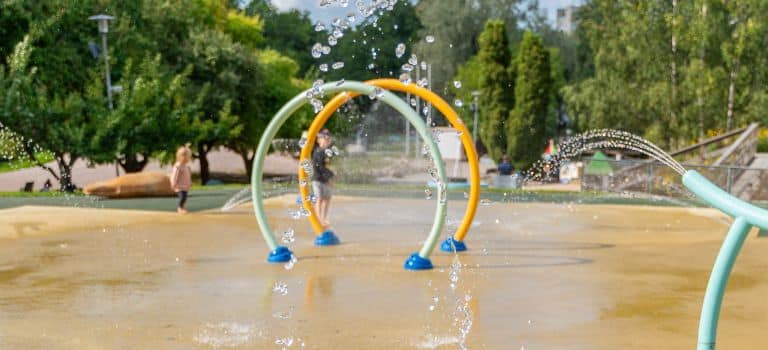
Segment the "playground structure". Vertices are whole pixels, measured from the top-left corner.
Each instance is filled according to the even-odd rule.
[[[321,91],[332,93],[351,91],[355,93],[375,96],[401,113],[414,127],[423,140],[433,161],[437,174],[437,207],[431,230],[428,237],[419,251],[411,255],[405,262],[405,268],[413,270],[432,269],[432,264],[429,257],[437,243],[445,221],[447,201],[447,178],[444,164],[438,148],[425,123],[413,109],[405,102],[392,93],[370,84],[351,82],[328,83],[320,87]],[[296,96],[281,108],[270,122],[261,138],[254,157],[252,177],[252,193],[254,212],[261,232],[270,250],[268,261],[273,263],[289,261],[293,254],[287,247],[279,245],[268,223],[263,206],[262,186],[263,164],[272,140],[279,129],[291,115],[308,101],[306,95],[312,92],[308,90]],[[335,109],[328,109],[327,115],[316,120],[324,119],[312,124],[316,127],[309,132],[307,144],[313,144],[320,127]],[[444,110],[450,109],[445,102],[413,86],[409,88],[430,98]],[[474,175],[472,179],[478,186],[473,186],[475,202],[479,197],[479,170],[473,169]],[[471,221],[465,224],[464,232],[454,237],[463,238],[470,225],[477,203],[468,209]],[[351,97],[347,93],[337,96],[337,108]],[[323,237],[322,227],[314,216],[310,217],[315,229],[321,231],[321,241]],[[454,112],[450,110],[452,119],[455,125],[465,128]],[[333,242],[338,240],[332,232],[324,234],[326,242]],[[304,167],[311,164],[305,158],[300,164],[299,172],[305,172]],[[381,85],[399,87],[392,81],[382,81]],[[304,197],[304,205],[308,207],[309,212],[314,213]],[[477,166],[477,156],[472,147],[472,151],[475,156],[473,164]],[[471,139],[467,137],[465,142],[471,143]],[[448,244],[453,244],[453,236]],[[468,136],[468,131],[461,133]],[[306,182],[299,187],[307,186]]]
[[[471,170],[471,196],[462,224],[454,235],[444,242],[442,249],[455,251],[466,250],[463,241],[474,217],[479,196],[479,176],[476,151],[464,124],[446,102],[432,92],[411,84],[407,85],[392,79],[379,79],[363,83],[359,82],[327,83],[320,88],[325,92],[338,93],[314,119],[308,132],[307,143],[303,146],[300,154],[299,185],[303,207],[308,211],[311,224],[317,234],[316,245],[329,245],[338,244],[338,239],[333,231],[324,229],[314,213],[307,184],[309,175],[304,168],[308,163],[317,135],[332,114],[347,101],[361,94],[375,95],[405,116],[423,139],[436,168],[438,189],[437,208],[430,233],[420,250],[409,257],[405,263],[405,268],[415,270],[432,269],[429,257],[437,242],[445,220],[447,201],[447,181],[444,163],[439,151],[424,122],[405,102],[393,94],[383,89],[408,92],[423,98],[435,106],[461,134],[461,139],[470,162]],[[711,206],[735,219],[722,245],[712,270],[706,291],[699,323],[698,350],[715,350],[717,328],[724,292],[734,264],[748,234],[754,226],[768,230],[768,212],[731,195],[714,184],[694,170],[687,170],[683,175],[683,185]],[[282,124],[299,108],[307,102],[306,92],[295,97],[278,112],[267,127],[257,149],[253,165],[252,192],[256,217],[263,235],[270,249],[268,262],[284,262],[291,260],[292,252],[286,247],[278,245],[264,215],[261,178],[263,171],[263,162],[272,139]]]
[[[683,175],[683,183],[686,187],[711,206],[734,218],[733,222],[725,238],[715,262],[707,287],[701,313],[698,337],[698,350],[715,350],[717,329],[721,306],[726,286],[736,259],[743,245],[748,234],[753,227],[768,229],[768,211],[736,198],[712,183],[696,171],[690,170]]]
[[[463,219],[453,236],[445,240],[441,246],[441,250],[447,252],[467,250],[464,239],[469,230],[475,214],[479,200],[480,180],[478,157],[474,143],[466,126],[449,104],[431,91],[413,84],[405,84],[395,79],[375,79],[364,83],[392,91],[406,92],[419,97],[432,104],[437,110],[443,114],[453,128],[457,130],[469,162],[470,172],[469,180],[470,188],[467,207]],[[314,148],[317,134],[336,110],[348,101],[360,94],[358,93],[343,92],[331,99],[313,120],[307,134],[307,142],[302,148],[300,155],[300,164],[310,160]],[[303,207],[310,213],[309,219],[314,230],[317,235],[315,245],[327,245],[338,244],[339,240],[333,231],[324,229],[316,215],[309,196],[310,192],[308,186],[299,185]],[[306,184],[309,180],[305,171],[300,168],[298,172],[299,184]]]

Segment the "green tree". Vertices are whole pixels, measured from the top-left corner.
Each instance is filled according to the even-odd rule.
[[[464,63],[481,50],[478,39],[483,31],[488,20],[497,19],[507,24],[506,29],[507,36],[512,43],[519,41],[521,33],[518,24],[524,20],[524,9],[521,0],[421,0],[417,6],[417,13],[424,27],[420,34],[421,39],[416,46],[416,53],[425,60],[432,64],[433,86],[434,91],[445,91],[451,84],[450,80],[457,74],[457,66]],[[430,43],[422,39],[429,35],[435,38],[434,42]]]
[[[479,38],[480,51],[478,55],[481,94],[480,101],[480,109],[482,117],[479,122],[480,136],[483,143],[486,147],[490,156],[494,159],[499,159],[508,148],[507,131],[506,125],[509,115],[515,104],[515,82],[510,50],[504,22],[497,20],[491,20],[486,23],[485,28]]]
[[[6,58],[10,56],[16,44],[22,40],[29,30],[29,20],[24,14],[22,2],[18,1],[2,1],[0,4],[0,64],[6,64]]]
[[[30,65],[30,57],[33,52],[29,35],[17,45],[13,53],[7,60],[7,65],[0,70],[0,120],[4,126],[12,131],[22,142],[20,146],[24,157],[36,163],[51,174],[60,184],[61,190],[74,188],[72,168],[76,161],[90,154],[89,141],[94,137],[98,121],[88,108],[98,90],[92,86],[83,94],[76,92],[61,94],[49,91],[44,84],[39,83],[39,77],[46,73]],[[43,151],[48,151],[53,155],[58,169],[50,168],[37,157]]]
[[[285,103],[309,85],[305,82],[293,77],[297,75],[299,67],[296,62],[274,50],[264,50],[259,52],[257,60],[264,74],[262,80],[258,83],[267,88],[259,90],[259,94],[255,99],[255,103],[247,111],[243,111],[241,118],[242,130],[237,136],[228,140],[226,146],[239,154],[243,161],[249,179],[250,178],[255,152],[255,148],[261,135],[273,116]],[[280,130],[278,136],[296,137],[300,134],[301,130],[307,126],[312,115],[306,107],[296,112]]]
[[[398,1],[391,11],[385,11],[364,19],[355,28],[351,29],[340,38],[337,45],[333,47],[330,55],[316,60],[316,64],[326,63],[329,67],[335,62],[344,62],[344,68],[337,70],[330,69],[327,73],[321,75],[327,80],[337,80],[342,79],[362,81],[375,78],[388,77],[399,77],[402,67],[414,52],[413,46],[418,40],[418,33],[422,26],[413,6],[409,1]],[[396,57],[396,49],[399,44],[404,44],[407,52],[401,57]],[[327,35],[321,43],[328,45]]]
[[[116,158],[118,162],[125,172],[130,173],[142,171],[149,161],[151,156],[174,149],[179,145],[192,141],[196,132],[191,126],[199,116],[199,109],[193,101],[188,100],[186,91],[191,67],[180,74],[174,76],[164,70],[160,56],[153,58],[147,58],[135,67],[131,61],[127,62],[120,84],[124,89],[117,101],[114,111],[107,112],[93,141],[93,150],[103,150],[102,155],[95,152],[90,159],[99,162],[110,162]]]
[[[538,160],[547,139],[551,134],[553,121],[551,117],[552,96],[554,91],[549,52],[544,46],[543,41],[540,37],[531,32],[525,32],[516,61],[515,108],[511,113],[507,122],[508,141],[508,152],[519,168],[527,167]]]
[[[246,6],[245,13],[251,16],[258,16],[263,19],[263,35],[265,39],[263,46],[277,51],[284,55],[289,57],[299,64],[298,75],[304,76],[315,63],[309,51],[313,44],[328,37],[326,32],[316,32],[308,12],[294,9],[282,12],[277,10],[269,0],[253,0]]]

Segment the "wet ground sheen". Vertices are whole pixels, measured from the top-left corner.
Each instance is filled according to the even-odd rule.
[[[468,331],[466,341],[470,349],[644,349],[694,349],[700,305],[711,266],[730,221],[713,210],[696,208],[495,202],[479,208],[476,222],[466,242],[471,250],[458,256],[461,267],[455,289],[451,287],[452,253],[434,252],[435,270],[423,272],[403,271],[402,262],[418,248],[429,230],[435,203],[424,199],[337,197],[332,213],[343,246],[314,248],[307,221],[290,219],[294,196],[283,196],[266,201],[276,232],[294,228],[297,236],[291,246],[300,260],[292,269],[264,263],[267,251],[248,205],[226,213],[211,211],[181,216],[168,213],[127,210],[29,206],[0,210],[0,349],[281,349],[276,341],[291,342],[290,349],[344,349],[455,349],[461,340],[461,324]],[[719,349],[760,348],[767,344],[768,296],[768,239],[752,235],[746,244],[726,294],[719,336]],[[450,201],[449,226],[464,214],[464,201]],[[284,284],[287,294],[272,290]]]

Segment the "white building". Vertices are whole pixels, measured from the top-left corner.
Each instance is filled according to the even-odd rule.
[[[555,29],[563,32],[567,34],[572,34],[576,29],[578,25],[578,21],[575,15],[579,7],[577,6],[568,6],[564,8],[557,8],[556,14]]]

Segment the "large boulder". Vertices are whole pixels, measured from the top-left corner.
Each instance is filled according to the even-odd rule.
[[[83,192],[88,195],[100,196],[110,198],[125,198],[148,197],[171,196],[175,194],[171,186],[168,174],[157,172],[142,172],[138,173],[124,175],[111,180],[90,184],[84,188]]]

